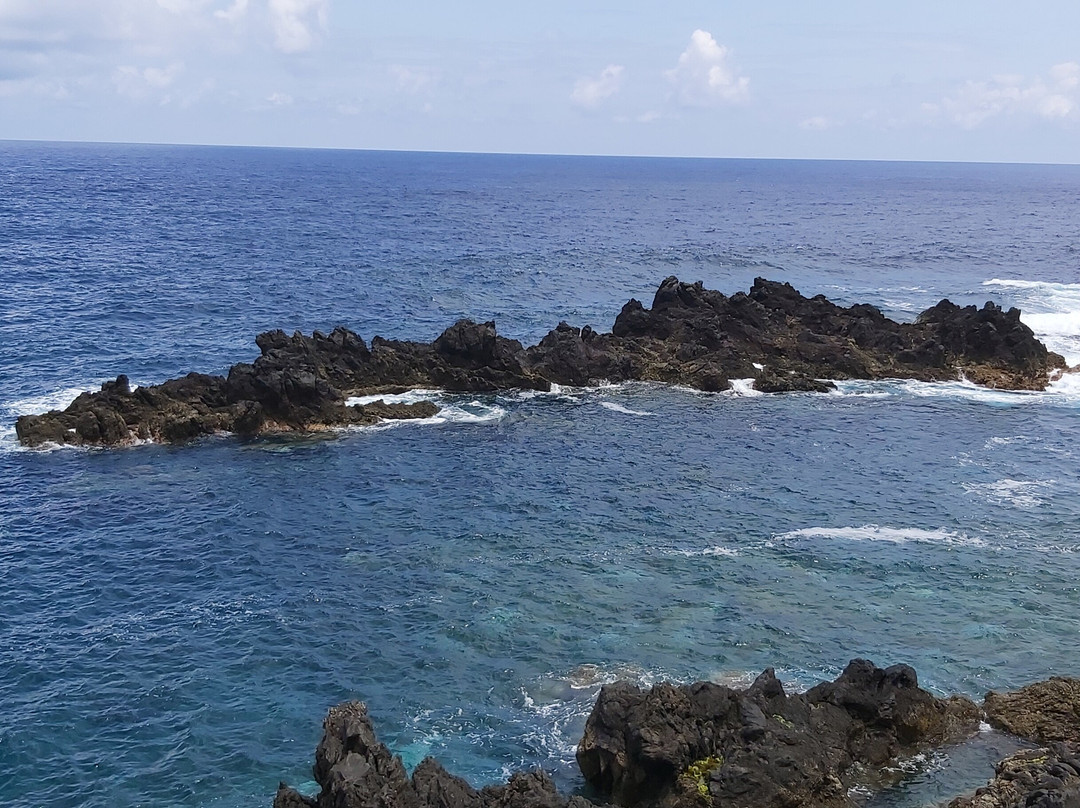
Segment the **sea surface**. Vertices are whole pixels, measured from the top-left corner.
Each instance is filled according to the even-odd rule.
[[[0,142],[0,804],[14,808],[268,806],[280,779],[313,790],[310,767],[325,710],[342,699],[367,699],[381,737],[411,766],[430,753],[478,786],[539,764],[567,790],[581,787],[573,752],[599,684],[617,679],[746,682],[769,665],[795,690],[836,675],[851,657],[914,665],[929,690],[975,696],[1058,674],[1080,676],[1080,384],[1068,378],[1042,393],[990,392],[965,383],[844,382],[834,394],[756,395],[748,384],[718,395],[641,383],[490,397],[414,391],[445,406],[438,419],[308,438],[241,440],[227,435],[182,446],[145,445],[124,450],[21,450],[13,436],[15,415],[56,408],[122,372],[141,385],[254,359],[259,331],[350,327],[362,335],[430,340],[459,317],[496,320],[500,333],[532,344],[561,320],[606,331],[631,296],[648,303],[669,274],[733,294],[761,275],[846,304],[865,301],[906,320],[940,299],[1021,307],[1024,321],[1072,363],[1080,362],[1080,166],[701,160],[434,154]],[[907,778],[869,804],[920,807],[981,784],[1010,740],[986,731],[970,745],[904,762]]]

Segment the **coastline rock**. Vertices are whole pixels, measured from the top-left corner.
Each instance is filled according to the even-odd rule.
[[[1009,756],[997,764],[993,780],[973,794],[955,799],[948,804],[948,808],[1080,808],[1080,745],[1059,743],[1047,748],[1024,750]]]
[[[918,687],[915,671],[902,664],[883,670],[864,660],[853,660],[835,682],[823,683],[803,694],[789,696],[769,668],[745,692],[706,682],[680,686],[662,683],[646,691],[622,682],[604,687],[589,718],[576,757],[587,782],[618,805],[676,807],[705,805],[756,808],[803,806],[852,806],[848,791],[862,772],[880,770],[902,755],[970,736],[976,729],[980,711],[965,698],[938,699]]]
[[[1048,680],[1032,684],[1009,693],[988,692],[984,702],[984,708],[990,725],[1007,732],[1043,744],[1066,741],[1080,741],[1080,680],[1072,678],[1053,677]]]
[[[822,683],[804,694],[789,695],[769,668],[746,691],[706,682],[684,685],[660,684],[646,691],[624,682],[604,686],[588,720],[577,756],[583,774],[600,798],[631,808],[693,808],[731,806],[850,808],[855,805],[847,790],[865,776],[882,775],[900,756],[965,738],[976,731],[979,709],[965,698],[938,699],[918,687],[915,671],[903,664],[882,670],[866,660],[853,660],[835,681]],[[506,783],[477,790],[428,757],[408,776],[400,759],[377,740],[365,704],[348,701],[329,710],[313,771],[321,790],[317,798],[307,798],[285,785],[279,786],[274,808],[591,808],[593,803],[581,796],[561,796],[548,776],[541,771],[517,772]]]
[[[428,757],[418,765],[410,779],[401,760],[377,739],[364,702],[353,701],[332,707],[323,723],[324,733],[316,751],[314,778],[321,788],[318,798],[307,798],[285,785],[280,785],[273,804],[275,808],[588,808],[592,804],[578,797],[567,799],[559,795],[549,777],[540,771],[515,773],[504,786],[489,786],[477,792],[464,780],[449,773],[434,759]]]
[[[529,349],[496,333],[494,322],[457,321],[429,344],[373,338],[370,345],[352,331],[338,326],[330,334],[266,332],[255,339],[261,354],[254,362],[234,364],[225,378],[196,373],[133,391],[125,375],[103,385],[99,392],[81,394],[66,410],[18,417],[16,434],[23,445],[61,444],[115,446],[150,440],[173,443],[222,432],[253,435],[271,432],[311,431],[374,423],[384,418],[418,418],[433,415],[432,404],[347,407],[347,398],[427,386],[468,393],[518,389],[550,390],[552,384],[581,386],[601,381],[652,381],[681,384],[707,391],[727,390],[734,379],[752,379],[761,392],[825,392],[833,387],[826,379],[908,378],[935,381],[965,378],[989,387],[1032,390],[1044,389],[1052,371],[1065,368],[1063,357],[1048,351],[1019,319],[1021,312],[987,303],[981,310],[941,301],[912,323],[896,323],[868,304],[840,307],[820,295],[808,299],[788,284],[757,278],[748,293],[725,294],[669,277],[659,285],[650,310],[634,299],[623,306],[609,334],[562,323]]]

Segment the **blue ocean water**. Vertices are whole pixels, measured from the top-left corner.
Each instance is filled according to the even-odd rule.
[[[268,806],[279,779],[306,785],[325,708],[345,698],[367,699],[382,736],[411,766],[430,753],[480,786],[519,766],[542,765],[567,789],[579,785],[572,752],[599,684],[616,678],[745,681],[768,665],[797,687],[837,673],[852,656],[915,664],[925,687],[974,696],[1056,674],[1079,675],[1080,386],[1067,379],[1041,394],[993,393],[964,384],[844,383],[834,395],[755,396],[748,388],[715,395],[642,384],[495,396],[409,395],[439,399],[445,414],[428,422],[304,439],[212,439],[182,447],[25,452],[14,441],[14,415],[57,407],[123,371],[142,384],[253,359],[258,331],[351,327],[362,335],[430,339],[460,316],[496,320],[501,333],[532,343],[560,320],[606,330],[628,297],[646,301],[669,274],[734,293],[760,274],[845,303],[870,302],[904,319],[942,298],[1020,306],[1027,322],[1073,362],[1080,362],[1080,167],[500,156],[0,142],[0,804],[15,806]],[[913,763],[912,787],[883,804],[911,806],[961,786],[944,757]]]

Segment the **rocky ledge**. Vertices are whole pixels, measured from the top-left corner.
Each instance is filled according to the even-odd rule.
[[[223,431],[247,435],[284,431],[313,431],[392,418],[428,417],[438,410],[432,403],[347,405],[350,396],[370,396],[419,387],[478,392],[636,380],[677,383],[708,391],[727,390],[732,379],[751,379],[762,392],[825,391],[833,386],[826,379],[906,378],[933,381],[963,378],[993,388],[1042,390],[1054,372],[1065,369],[1064,358],[1047,350],[1021,321],[1019,309],[1004,311],[994,303],[963,308],[944,300],[921,314],[914,323],[896,323],[869,304],[840,307],[820,295],[808,299],[789,285],[757,278],[749,292],[730,296],[670,277],[659,286],[650,309],[632,299],[621,309],[610,334],[561,323],[532,348],[498,335],[493,322],[458,321],[429,344],[373,338],[370,345],[345,327],[309,336],[268,331],[255,340],[262,354],[252,364],[236,363],[225,377],[193,373],[161,384],[132,390],[125,375],[103,385],[100,392],[82,394],[66,410],[19,417],[15,428],[22,444],[122,445],[145,440],[176,442]]]
[[[955,800],[950,808],[1080,806],[1080,764],[1079,751],[1080,681],[1055,679],[1005,696],[989,694],[983,709],[964,697],[937,698],[919,687],[915,671],[905,664],[882,669],[865,660],[853,660],[835,681],[822,683],[803,694],[788,695],[770,668],[744,691],[704,681],[689,685],[659,684],[646,691],[625,682],[603,687],[587,723],[576,755],[591,797],[560,795],[549,777],[541,771],[515,773],[506,784],[476,790],[429,757],[409,777],[400,759],[377,740],[364,703],[351,702],[334,707],[326,718],[313,772],[321,793],[311,799],[281,784],[273,808],[587,808],[595,803],[638,808],[852,808],[858,804],[856,786],[881,785],[897,778],[897,759],[970,737],[984,718],[1015,732],[1032,730],[1029,740],[1054,739],[1051,747],[1020,752],[999,763],[995,780],[975,794]]]

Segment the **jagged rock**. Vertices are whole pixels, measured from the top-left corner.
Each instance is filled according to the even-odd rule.
[[[757,278],[748,293],[725,294],[669,277],[660,284],[649,310],[635,299],[625,304],[607,335],[561,323],[532,348],[498,335],[493,322],[458,321],[429,344],[373,338],[370,345],[350,330],[336,327],[329,335],[268,331],[255,339],[261,354],[253,363],[234,364],[226,378],[196,374],[133,391],[125,376],[104,384],[100,392],[83,394],[64,411],[19,417],[15,426],[20,441],[29,447],[46,443],[113,446],[149,439],[173,443],[226,430],[246,435],[278,431],[310,431],[392,417],[427,417],[431,405],[392,411],[345,407],[347,397],[425,386],[473,392],[525,389],[549,390],[552,384],[583,385],[599,381],[656,381],[682,384],[708,391],[727,390],[732,379],[752,378],[761,392],[828,391],[831,379],[911,378],[934,381],[964,377],[986,386],[1019,389],[1043,389],[1053,370],[1066,367],[1062,356],[1049,352],[1020,320],[1016,308],[1005,312],[995,305],[960,307],[945,300],[923,313],[915,323],[900,324],[865,303],[843,309],[820,295],[808,299],[788,284]]]
[[[988,720],[993,726],[1015,735],[1043,744],[1064,741],[1080,741],[1080,679],[1053,677],[1046,681],[1031,684],[1019,690],[1003,694],[991,692],[986,695],[984,706]]]
[[[996,765],[994,779],[987,785],[977,790],[974,794],[958,798],[949,803],[948,808],[1080,808],[1080,745],[1059,743],[1047,748],[1024,750],[1009,756]]]
[[[332,707],[323,723],[324,733],[316,751],[314,778],[321,788],[319,795],[310,800],[282,783],[274,800],[274,808],[593,808],[590,802],[578,797],[569,800],[559,795],[549,776],[539,771],[515,773],[504,786],[489,786],[478,792],[464,780],[449,773],[435,759],[427,758],[416,767],[410,779],[401,760],[378,742],[365,703],[353,701]]]
[[[901,755],[963,737],[975,731],[979,713],[975,704],[964,698],[938,699],[918,687],[914,669],[901,665],[883,670],[864,660],[854,660],[835,682],[821,684],[804,694],[788,696],[770,668],[744,692],[708,682],[685,685],[660,684],[646,691],[622,682],[604,687],[588,720],[578,751],[578,763],[588,783],[621,806],[722,806],[756,808],[803,806],[851,806],[848,790],[860,768],[880,769]]]
[[[770,668],[743,691],[703,681],[688,685],[660,684],[646,691],[625,682],[604,686],[590,716],[578,750],[578,765],[597,795],[627,808],[854,808],[851,786],[867,782],[879,787],[897,777],[897,758],[961,740],[975,732],[981,712],[970,700],[960,697],[936,698],[919,687],[915,670],[903,664],[881,670],[866,660],[853,660],[835,681],[822,683],[803,694],[789,695]],[[400,760],[377,740],[365,704],[353,701],[330,709],[316,754],[314,777],[322,788],[317,798],[307,798],[282,784],[275,797],[274,808],[596,808],[583,796],[560,796],[549,776],[540,771],[514,773],[506,783],[477,790],[428,757],[408,777]],[[1065,737],[1045,748],[1020,751],[998,764],[994,780],[973,794],[952,801],[948,808],[1080,808],[1080,725],[1077,721],[1077,680],[1054,678],[1005,695],[991,694],[986,701],[990,717],[1006,729],[1036,738]]]

